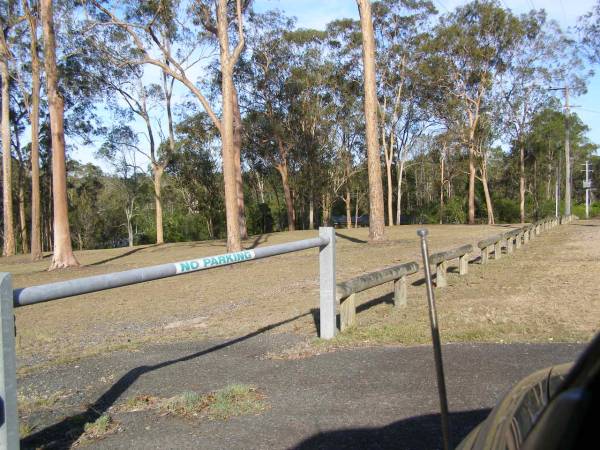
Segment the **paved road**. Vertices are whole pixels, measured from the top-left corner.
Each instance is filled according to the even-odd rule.
[[[159,415],[154,412],[118,413],[114,416],[124,430],[94,443],[88,448],[109,449],[275,448],[322,449],[344,448],[401,449],[432,449],[440,447],[440,438],[437,394],[431,347],[426,346],[365,348],[339,351],[296,360],[265,359],[265,353],[293,344],[294,336],[267,333],[239,339],[234,342],[209,342],[154,346],[137,352],[123,352],[86,360],[24,377],[19,384],[25,392],[48,393],[67,390],[71,394],[60,408],[30,415],[29,424],[37,425],[32,435],[23,442],[23,447],[63,448],[76,440],[84,424],[126,398],[142,394],[170,396],[189,390],[205,392],[221,388],[231,383],[246,383],[258,386],[266,395],[270,408],[259,415],[233,418],[227,421],[194,421]],[[533,370],[574,359],[584,347],[574,344],[449,344],[444,349],[453,441],[458,442],[477,423],[512,384]]]

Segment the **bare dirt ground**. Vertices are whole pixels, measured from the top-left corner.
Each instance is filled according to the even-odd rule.
[[[316,334],[313,312],[318,304],[318,264],[317,249],[107,291],[16,309],[17,349],[21,372],[52,362],[59,363],[87,355],[154,342],[238,336],[266,328],[302,336],[310,343]],[[548,231],[514,254],[482,266],[475,262],[469,266],[469,276],[449,275],[449,287],[436,290],[443,341],[511,342],[587,341],[600,326],[600,304],[597,287],[600,270],[600,219],[577,222]],[[12,272],[14,288],[224,253],[224,242],[212,241],[119,249],[75,252],[83,267],[71,270],[48,272],[49,258],[32,264],[25,255],[0,259],[0,271]],[[408,307],[397,311],[389,304],[391,285],[367,291],[359,297],[358,327],[335,339],[334,346],[359,345],[375,343],[413,344],[427,341],[429,337],[424,287],[419,273],[410,279]],[[337,281],[383,267],[413,260],[420,262],[416,225],[387,228],[388,241],[383,244],[367,244],[367,229],[338,230],[337,251]],[[477,241],[510,228],[505,225],[491,226],[429,225],[431,252]],[[261,235],[244,243],[246,247],[263,246],[316,236],[316,230]]]

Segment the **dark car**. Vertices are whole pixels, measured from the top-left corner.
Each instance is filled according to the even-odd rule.
[[[599,333],[576,363],[551,367],[534,373],[520,381],[495,407],[484,421],[473,430],[461,443],[458,448],[464,450],[505,450],[522,449],[526,450],[541,449],[545,450],[599,448],[600,444],[597,433],[600,421],[600,335]]]

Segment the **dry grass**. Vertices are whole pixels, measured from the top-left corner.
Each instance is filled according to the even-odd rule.
[[[109,435],[121,431],[121,427],[112,418],[109,414],[104,414],[95,421],[84,424],[84,433],[74,442],[73,447],[83,446],[91,443],[94,441],[102,439]]]
[[[317,334],[311,312],[318,304],[318,257],[315,249],[248,263],[36,305],[17,309],[18,351],[23,374],[28,365],[36,370],[52,361],[67,362],[81,357],[149,343],[243,335],[273,324],[283,323],[275,330],[300,334],[310,341]],[[595,278],[600,271],[600,221],[590,221],[593,227],[574,224],[550,231],[511,256],[484,266],[473,264],[467,277],[449,276],[449,288],[437,291],[442,337],[445,341],[586,341],[598,328],[600,321]],[[13,272],[15,287],[31,285],[223,253],[225,243],[215,241],[119,249],[76,252],[83,267],[73,270],[46,272],[49,260],[33,263],[21,256],[0,259],[0,270]],[[377,343],[411,344],[427,342],[429,333],[424,287],[416,282],[422,277],[418,274],[409,279],[409,306],[401,311],[377,300],[391,290],[392,285],[370,290],[360,295],[358,303],[375,303],[358,314],[358,327],[327,345],[341,346]],[[416,225],[387,228],[389,242],[384,245],[367,244],[367,229],[339,230],[337,245],[337,276],[340,281],[365,272],[411,260],[420,261]],[[482,238],[506,230],[504,226],[430,225],[431,252],[475,242]],[[316,230],[264,235],[245,242],[246,246],[267,245],[316,236]]]
[[[147,395],[141,395],[127,399],[124,403],[114,409],[120,412],[132,412],[154,410],[164,414],[188,418],[205,418],[211,420],[225,420],[235,416],[260,413],[267,408],[264,395],[255,387],[242,384],[232,384],[222,389],[206,394],[201,394],[194,392],[185,392],[169,398],[163,398]]]

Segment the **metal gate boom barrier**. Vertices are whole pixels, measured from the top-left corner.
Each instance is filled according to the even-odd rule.
[[[319,251],[320,312],[319,334],[322,339],[332,339],[336,331],[336,321],[335,232],[333,227],[320,227],[319,237],[242,251],[147,267],[17,289],[12,290],[11,273],[0,273],[0,449],[19,449],[19,433],[17,407],[16,365],[14,315],[13,308],[104,290],[225,266],[318,247]]]

